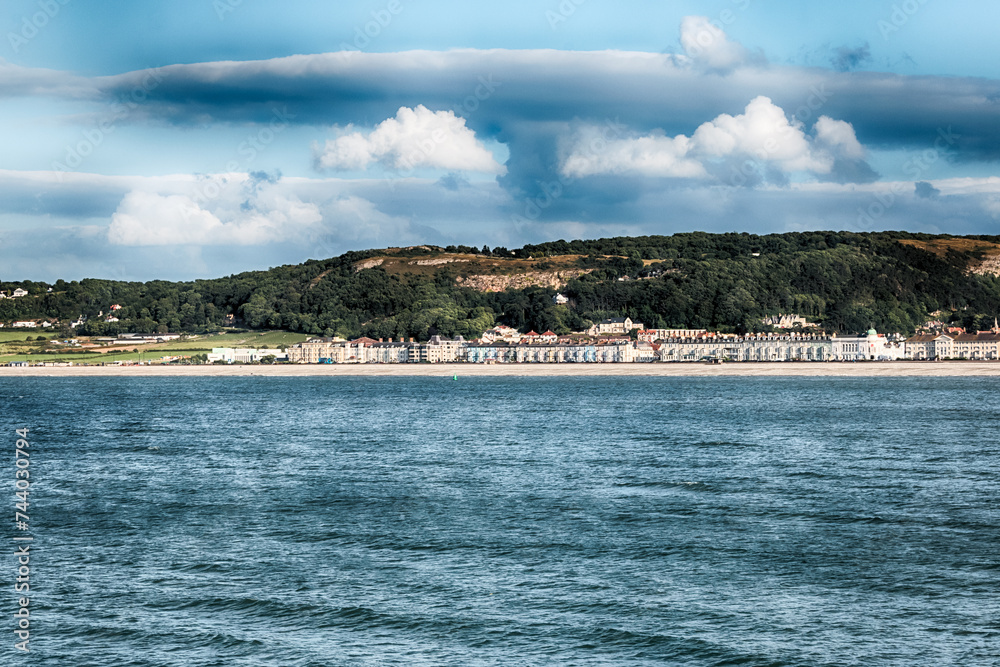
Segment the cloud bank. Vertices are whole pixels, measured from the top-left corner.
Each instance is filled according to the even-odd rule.
[[[807,135],[801,122],[788,119],[785,112],[768,98],[761,96],[752,100],[741,115],[723,114],[699,126],[691,137],[654,135],[609,140],[602,145],[595,140],[593,131],[583,132],[562,163],[562,174],[579,177],[603,174],[636,174],[645,176],[712,180],[724,182],[725,172],[735,169],[738,174],[742,164],[753,162],[786,174],[805,173],[817,176],[830,176],[839,161],[854,162],[863,161],[865,152],[849,123],[822,116],[815,123],[812,136]]]
[[[733,39],[704,16],[689,16],[680,24],[681,53],[481,49],[387,53],[346,52],[291,56],[258,61],[190,63],[96,78],[0,63],[0,97],[71,106],[76,115],[45,119],[49,126],[72,125],[78,138],[99,128],[109,105],[126,104],[128,111],[91,151],[103,151],[132,128],[182,136],[189,130],[245,128],[250,139],[270,133],[251,164],[225,162],[240,147],[224,146],[223,173],[161,174],[151,158],[144,174],[113,176],[69,172],[0,170],[0,231],[11,271],[34,270],[15,255],[30,240],[53,250],[45,259],[55,266],[81,266],[71,252],[90,253],[94,267],[112,257],[139,270],[186,271],[190,277],[269,264],[337,254],[349,249],[423,243],[515,246],[559,237],[672,232],[688,230],[768,232],[807,229],[904,229],[958,233],[993,233],[1000,214],[1000,181],[985,177],[1000,158],[1000,81],[995,79],[917,76],[865,71],[872,63],[869,45],[834,49],[827,69],[777,65]],[[254,171],[279,154],[298,172],[291,177]],[[269,125],[281,117],[281,135]]]

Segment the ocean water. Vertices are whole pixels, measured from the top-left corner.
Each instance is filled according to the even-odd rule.
[[[25,378],[0,380],[7,448],[8,527],[4,549],[0,665],[192,665],[997,665],[1000,653],[1000,380],[947,378],[282,378]],[[13,428],[31,428],[32,638],[28,657],[14,651]]]

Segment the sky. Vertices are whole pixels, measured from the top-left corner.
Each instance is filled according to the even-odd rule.
[[[549,240],[698,231],[768,233],[819,230],[1000,234],[1000,40],[1000,3],[964,0],[877,0],[807,3],[785,0],[533,1],[385,0],[349,2],[236,0],[8,0],[0,12],[0,281],[105,278],[133,280],[209,278],[338,255],[349,250],[425,244],[515,247]]]

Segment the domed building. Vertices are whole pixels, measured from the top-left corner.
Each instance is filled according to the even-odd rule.
[[[884,334],[880,334],[873,328],[868,330],[866,334],[853,337],[832,337],[832,355],[834,359],[848,361],[871,360],[878,360],[882,361],[902,359],[905,355],[905,345],[888,340]]]

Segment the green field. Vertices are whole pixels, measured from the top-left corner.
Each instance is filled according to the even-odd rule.
[[[19,349],[16,354],[0,354],[0,365],[17,361],[40,362],[67,362],[97,364],[118,361],[145,361],[158,362],[162,356],[190,356],[210,352],[212,348],[229,347],[277,348],[283,346],[289,346],[307,339],[307,335],[281,331],[193,335],[185,339],[150,345],[125,342],[121,343],[129,347],[129,351],[96,353],[81,352],[57,354],[40,354]],[[28,335],[39,335],[19,330],[18,332],[8,331],[0,332],[0,343],[15,343],[21,341]],[[139,354],[130,350],[140,348]]]
[[[155,345],[155,350],[162,350],[209,351],[213,348],[228,347],[277,348],[283,346],[289,346],[307,340],[310,336],[303,334],[281,331],[268,331],[264,332],[230,333],[190,336],[183,340],[172,341]]]
[[[110,352],[102,354],[17,354],[0,356],[0,364],[5,364],[17,361],[27,361],[31,363],[44,362],[72,362],[78,364],[90,364],[111,363],[117,361],[157,361],[166,353],[154,352],[135,353],[130,352]]]
[[[56,334],[45,330],[25,329],[5,329],[0,330],[0,343],[18,341],[24,341],[29,335],[34,341],[40,334],[47,339],[55,338]]]

